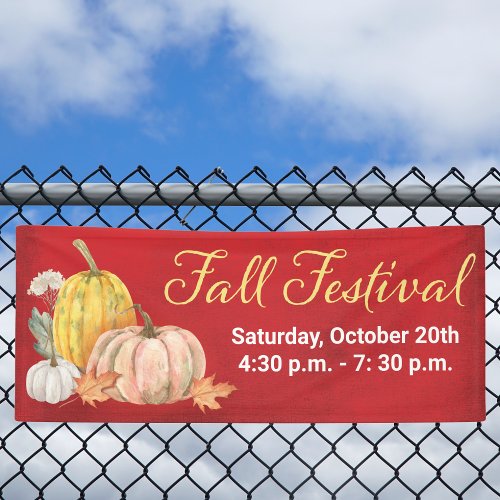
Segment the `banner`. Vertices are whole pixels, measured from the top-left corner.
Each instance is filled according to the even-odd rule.
[[[176,422],[417,422],[480,421],[485,419],[485,349],[484,228],[480,226],[443,227],[268,233],[196,232],[107,228],[22,226],[17,229],[16,358],[16,419],[23,421]]]

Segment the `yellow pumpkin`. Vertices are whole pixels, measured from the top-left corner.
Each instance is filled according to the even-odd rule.
[[[81,253],[91,269],[74,274],[66,280],[59,291],[54,311],[53,325],[55,346],[60,355],[80,368],[85,368],[93,348],[98,338],[102,333],[112,329],[123,328],[136,322],[135,310],[131,307],[133,303],[129,291],[123,282],[114,274],[105,270],[99,270],[86,244],[81,240],[77,239],[72,243]],[[118,313],[127,310],[122,314]]]

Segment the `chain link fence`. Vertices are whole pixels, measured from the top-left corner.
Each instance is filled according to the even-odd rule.
[[[314,183],[298,167],[273,182],[258,166],[234,183],[218,168],[196,183],[179,167],[157,182],[141,166],[117,182],[103,166],[79,181],[63,166],[41,182],[25,166],[0,183],[0,497],[4,499],[101,498],[228,499],[351,499],[460,498],[483,499],[500,497],[500,221],[497,215],[500,204],[500,172],[493,169],[472,184],[455,168],[436,182],[431,182],[415,167],[392,183],[376,167],[354,183],[335,167]],[[486,383],[487,419],[484,423],[386,424],[202,424],[81,424],[19,423],[14,421],[14,394],[15,226],[21,224],[80,225],[166,229],[242,231],[247,230],[277,231],[436,225],[484,224],[487,236],[486,267]]]

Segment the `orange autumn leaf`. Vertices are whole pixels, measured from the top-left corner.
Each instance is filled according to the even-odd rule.
[[[193,398],[193,407],[196,403],[204,414],[205,412],[205,406],[212,410],[216,410],[221,408],[220,404],[216,401],[217,396],[227,398],[233,391],[238,389],[236,387],[228,383],[219,383],[215,385],[213,383],[215,374],[210,377],[199,379],[193,379],[193,383],[190,389],[190,393]]]
[[[79,394],[84,404],[87,403],[96,408],[95,401],[102,402],[107,400],[111,397],[102,391],[103,389],[110,388],[115,385],[117,378],[121,376],[121,374],[114,372],[105,372],[96,378],[95,370],[83,375],[79,378],[75,378],[77,385],[74,391],[75,393]]]

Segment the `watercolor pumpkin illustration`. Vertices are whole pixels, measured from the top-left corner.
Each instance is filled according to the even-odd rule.
[[[59,271],[48,270],[40,273],[31,280],[27,294],[43,300],[48,311],[41,312],[34,306],[28,327],[36,341],[33,345],[35,352],[45,359],[30,367],[26,375],[26,391],[29,397],[41,403],[54,405],[63,402],[60,407],[78,400],[95,408],[97,403],[113,399],[119,402],[128,402],[139,405],[148,404],[160,405],[173,403],[191,398],[204,414],[206,409],[217,410],[221,408],[218,398],[226,398],[238,388],[228,382],[214,383],[215,374],[205,378],[206,360],[202,345],[193,333],[177,326],[154,326],[150,317],[139,304],[133,304],[128,288],[115,274],[98,268],[86,244],[78,238],[73,244],[85,258],[90,269],[71,276],[66,280]],[[136,309],[143,318],[144,326],[137,326]]]
[[[190,389],[194,380],[200,379],[205,375],[206,361],[204,351],[201,344],[194,334],[189,331],[176,326],[154,326],[150,317],[137,303],[132,306],[139,311],[144,321],[144,326],[129,326],[111,330],[102,334],[95,345],[87,365],[87,373],[95,372],[96,376],[109,372],[115,372],[121,374],[114,387],[106,389],[106,393],[115,400],[139,404],[156,404],[173,403],[190,397]]]
[[[73,245],[78,249],[88,263],[90,269],[70,276],[64,283],[59,291],[55,305],[53,323],[55,347],[62,357],[74,364],[81,369],[85,368],[93,348],[100,335],[108,330],[125,327],[136,322],[135,312],[132,306],[132,299],[126,286],[115,274],[98,268],[86,244],[81,239],[73,240]],[[116,312],[127,310],[124,315],[120,315]]]
[[[28,370],[26,380],[26,388],[29,396],[38,401],[43,401],[51,404],[55,404],[65,400],[72,394],[76,386],[74,378],[80,376],[79,370],[70,362],[63,360],[56,361],[54,356],[51,360],[43,360],[34,365]]]

